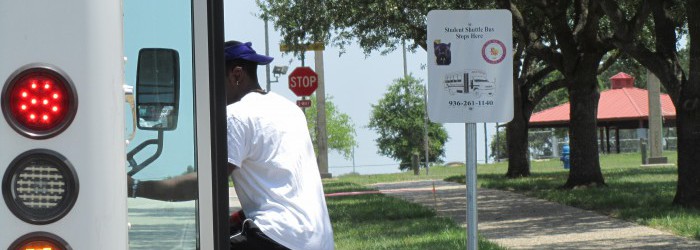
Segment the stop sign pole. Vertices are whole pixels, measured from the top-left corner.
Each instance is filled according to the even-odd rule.
[[[317,118],[316,129],[318,154],[317,156],[319,171],[322,178],[330,178],[332,177],[328,170],[328,157],[326,120],[325,99],[325,90],[323,82],[323,51],[315,51],[315,61],[316,73],[310,67],[297,67],[289,74],[289,88],[294,94],[303,98],[302,101],[305,101],[305,97],[311,95],[314,91],[318,91],[317,96]]]
[[[317,92],[317,137],[318,159],[319,171],[322,178],[331,178],[332,176],[328,170],[328,153],[326,121],[325,94],[324,73],[323,50],[315,50],[314,53],[316,71],[319,80]]]

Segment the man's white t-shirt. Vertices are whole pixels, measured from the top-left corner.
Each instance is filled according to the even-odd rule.
[[[305,117],[300,108],[286,98],[274,93],[263,94],[251,92],[235,103],[227,107],[228,147],[228,162],[238,167],[231,173],[236,191],[246,217],[251,218],[264,234],[279,243],[291,249],[334,249],[333,235],[316,160]]]

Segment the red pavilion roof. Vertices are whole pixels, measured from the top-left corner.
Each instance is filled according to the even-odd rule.
[[[648,119],[648,90],[631,87],[625,87],[623,88],[613,89],[601,92],[598,107],[597,117],[599,122],[636,121]],[[530,126],[534,127],[559,126],[564,125],[569,123],[570,104],[567,103],[542,111],[533,114],[530,119]],[[669,95],[661,93],[661,104],[662,116],[666,119],[670,119],[675,120],[675,108]]]

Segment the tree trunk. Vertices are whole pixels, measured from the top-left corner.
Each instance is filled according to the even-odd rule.
[[[689,78],[686,82],[681,81],[678,102],[674,102],[676,109],[676,120],[678,144],[678,177],[677,190],[672,204],[688,207],[700,208],[700,71],[700,45],[698,42],[700,39],[700,16],[695,12],[700,6],[699,1],[688,1],[688,12],[687,10],[689,33],[689,40],[691,41],[690,50]]]
[[[680,94],[680,99],[676,107],[676,120],[678,144],[678,179],[676,195],[673,202],[674,204],[686,207],[700,208],[700,169],[698,164],[700,160],[700,94],[686,93],[692,91],[688,91]]]
[[[528,136],[527,121],[524,121],[520,118],[515,118],[506,126],[506,131],[508,154],[508,170],[505,177],[512,178],[526,177],[530,176],[530,165],[528,147]]]
[[[516,83],[514,91],[515,100],[514,101],[514,116],[512,121],[507,124],[506,129],[506,137],[508,153],[508,170],[506,174],[506,178],[517,178],[530,176],[530,166],[528,144],[528,124],[531,112],[523,102],[527,100],[522,98],[522,88]]]
[[[569,89],[570,99],[570,142],[571,150],[570,159],[571,165],[568,179],[562,188],[573,188],[579,186],[600,186],[605,185],[599,162],[599,158],[597,140],[597,108],[600,95],[597,88],[597,81],[594,74],[581,74],[573,80],[573,83]]]

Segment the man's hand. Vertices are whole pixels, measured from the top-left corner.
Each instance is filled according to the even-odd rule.
[[[134,180],[131,176],[127,176],[127,197],[132,197],[133,191],[133,186]]]

